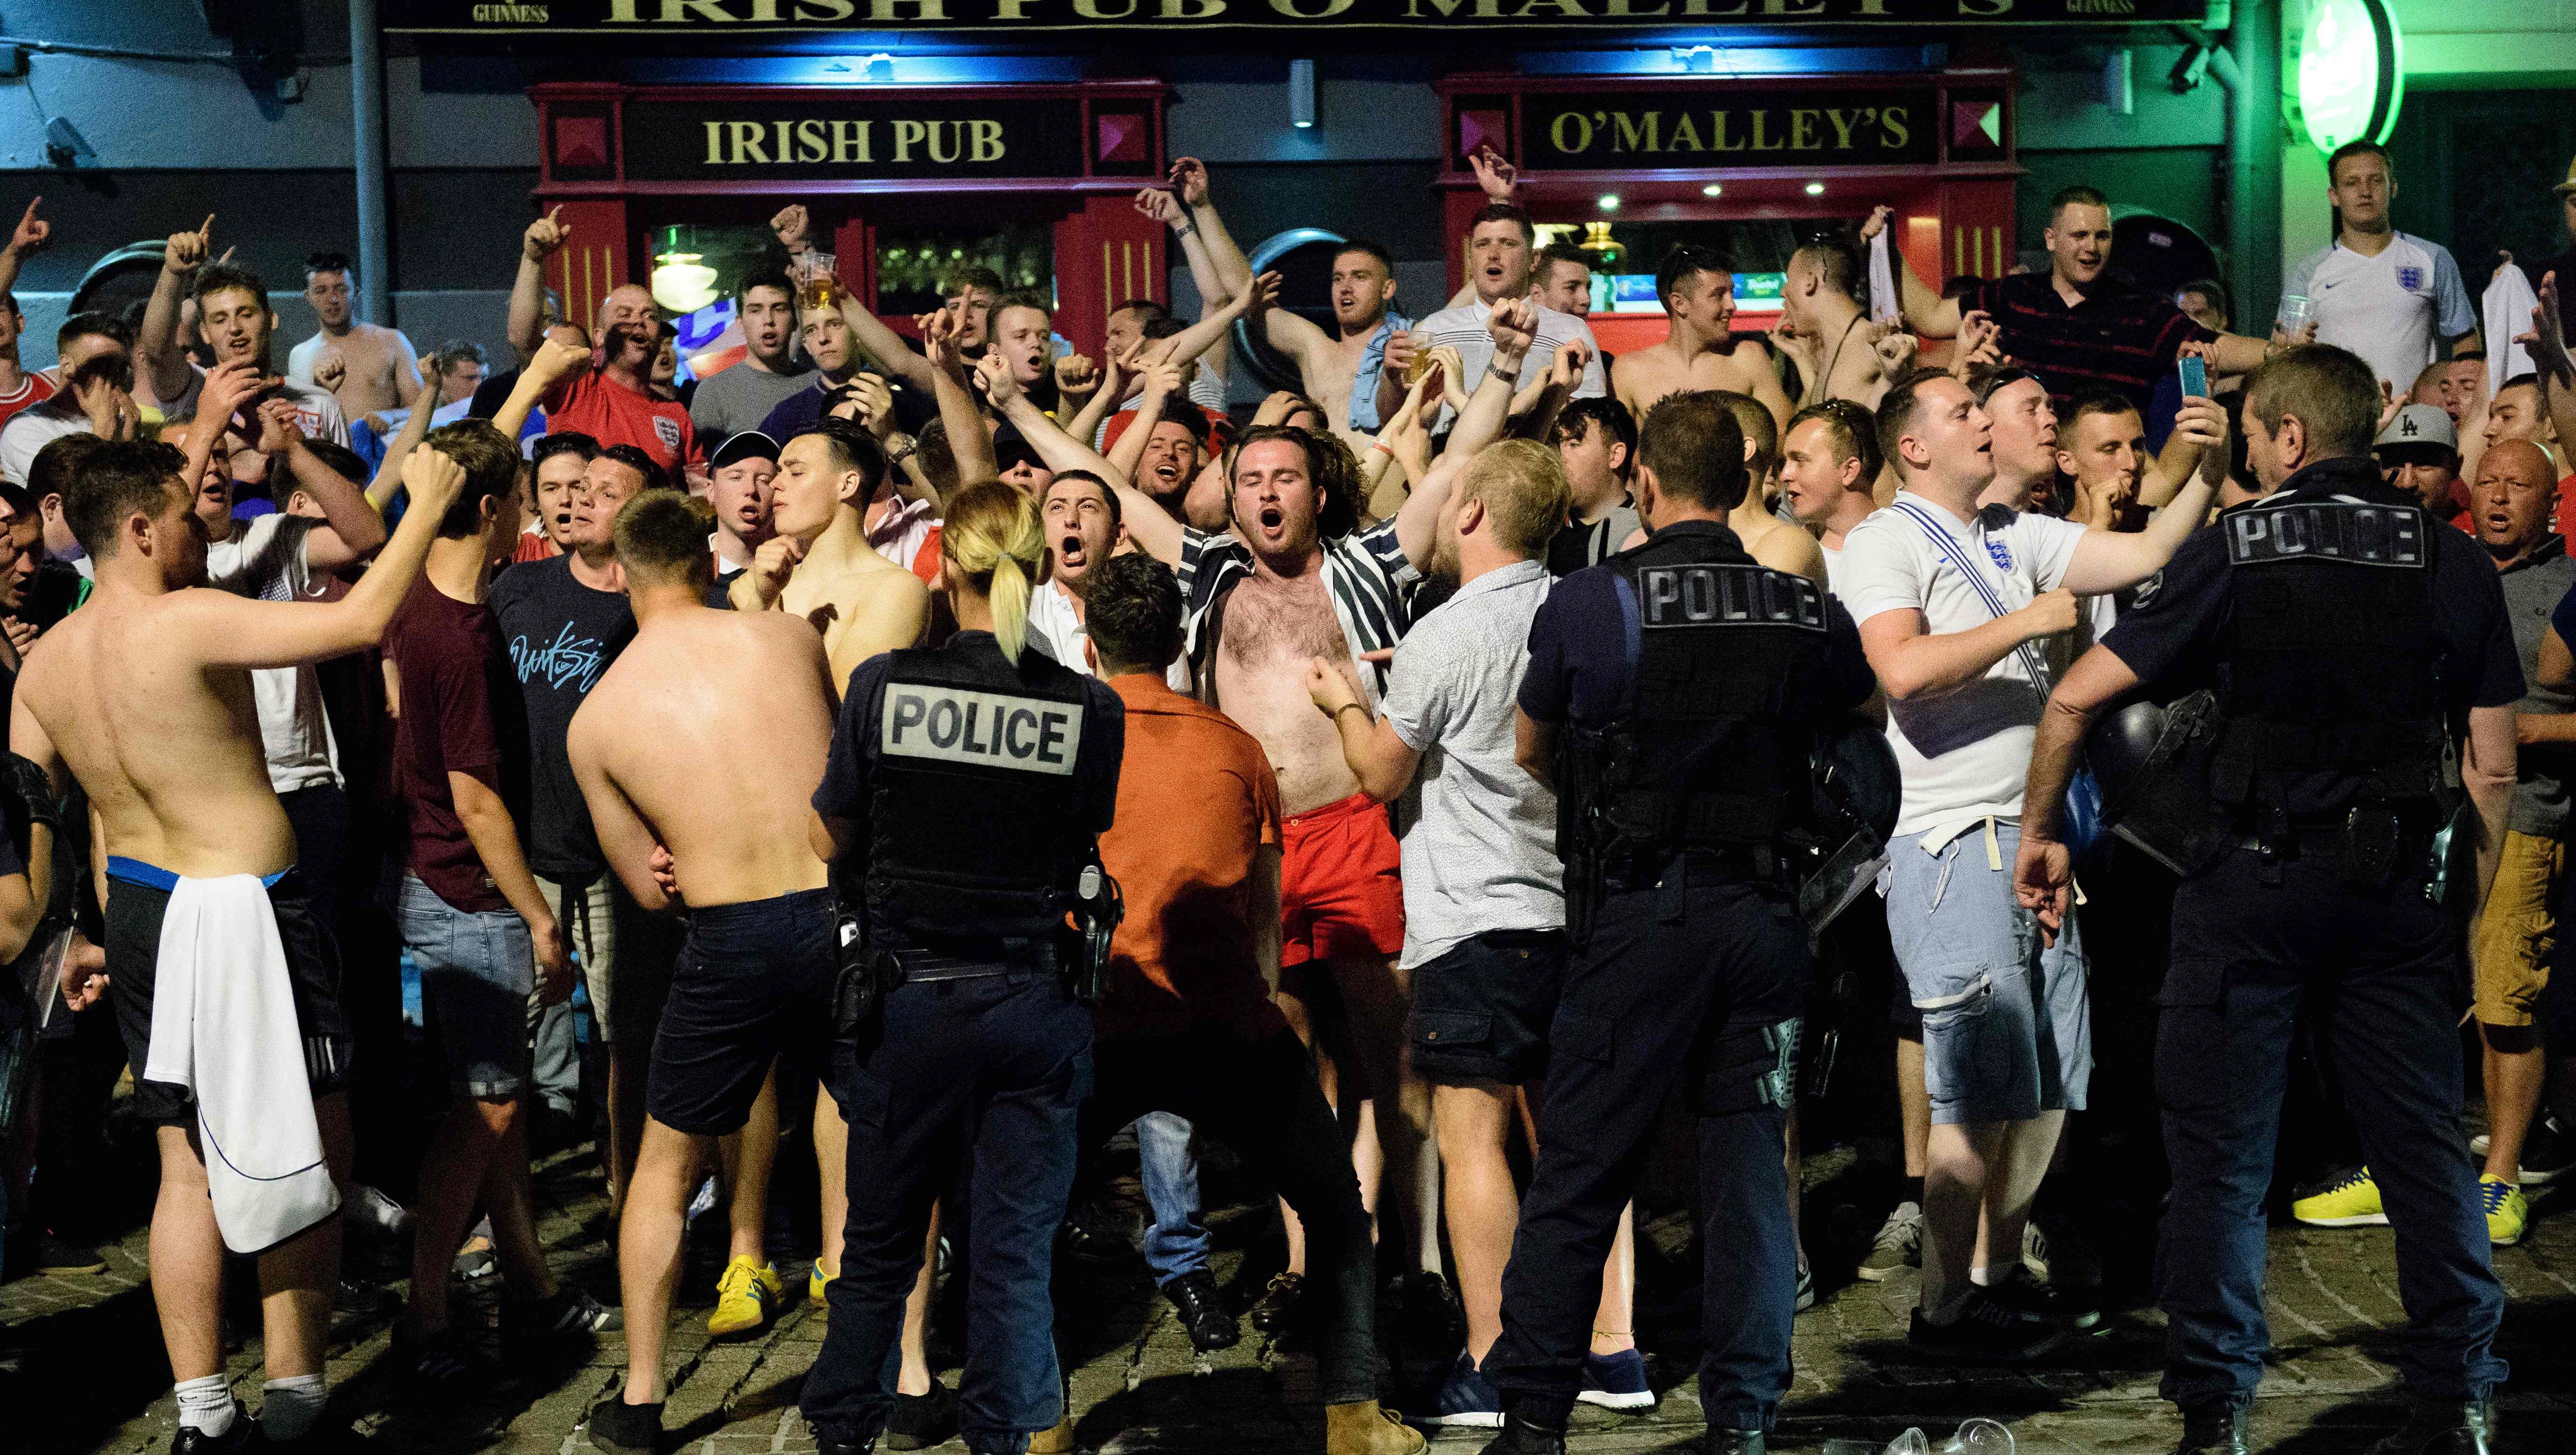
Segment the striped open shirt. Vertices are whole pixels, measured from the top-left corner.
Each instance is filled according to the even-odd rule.
[[[1393,649],[1410,625],[1405,594],[1422,578],[1398,543],[1392,518],[1370,529],[1323,541],[1323,580],[1358,679],[1383,695],[1388,667],[1361,660],[1364,652]],[[1221,606],[1232,588],[1252,576],[1254,565],[1250,549],[1234,535],[1186,529],[1176,575],[1185,606],[1184,633],[1186,652],[1197,673],[1203,699],[1213,697],[1214,672],[1209,668],[1221,631]]]

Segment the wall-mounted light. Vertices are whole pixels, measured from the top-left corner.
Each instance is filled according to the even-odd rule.
[[[1290,60],[1288,85],[1291,127],[1303,130],[1315,128],[1317,120],[1317,86],[1314,60],[1308,59]]]
[[[2101,79],[2101,102],[2112,114],[2126,116],[2134,114],[2134,53],[2129,47],[2115,47],[2106,54]]]
[[[1824,194],[1825,190],[1824,184],[1820,182],[1809,182],[1804,189],[1808,196],[1820,196]]]
[[[1717,67],[1718,51],[1713,47],[1704,45],[1674,46],[1669,49],[1674,69],[1693,74],[1713,74]]]
[[[1701,189],[1703,196],[1714,198],[1722,195],[1722,186],[1712,182]]]
[[[1614,212],[1620,208],[1621,200],[1616,193],[1604,193],[1597,200],[1597,207],[1604,212]]]
[[[703,254],[695,250],[694,230],[674,225],[665,231],[661,249],[655,252],[648,288],[657,304],[674,313],[692,313],[722,296],[717,286],[717,270],[702,263]]]
[[[2298,62],[2297,92],[2303,129],[2320,152],[2330,152],[2345,143],[2357,140],[2385,143],[2391,135],[2402,103],[2404,78],[2403,40],[2396,18],[2384,0],[2311,0]]]
[[[820,68],[823,75],[834,80],[852,80],[862,83],[891,83],[894,78],[893,69],[895,58],[891,53],[874,53],[870,55],[835,57],[824,62]]]

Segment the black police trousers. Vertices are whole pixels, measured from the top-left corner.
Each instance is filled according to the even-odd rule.
[[[1294,1208],[1305,1228],[1318,1324],[1320,1394],[1328,1406],[1375,1398],[1375,1255],[1370,1226],[1344,1135],[1318,1085],[1309,1051],[1282,1025],[1258,1041],[1219,1027],[1194,1027],[1189,1033],[1122,1036],[1101,1041],[1096,1050],[1096,1091],[1081,1113],[1082,1147],[1096,1148],[1138,1116],[1160,1110],[1183,1116],[1199,1134],[1222,1142]]]
[[[2155,1072],[2173,1186],[2160,1231],[2158,1298],[2170,1321],[2164,1397],[2189,1407],[2254,1391],[2269,1343],[2264,1309],[2265,1211],[2296,1015],[2315,1015],[2330,1038],[2346,1101],[2395,1232],[2399,1295],[2410,1320],[2397,1360],[2411,1392],[2446,1403],[2484,1398],[2507,1372],[2492,1350],[2503,1307],[2471,1157],[2454,1121],[2462,1099],[2460,937],[2447,911],[2424,900],[2422,874],[2404,875],[2386,891],[2357,890],[2343,882],[2340,857],[2323,838],[2268,870],[2259,852],[2237,848],[2176,890],[2170,964],[2160,993]]]
[[[1549,1066],[1536,1103],[1538,1155],[1502,1284],[1501,1335],[1480,1366],[1503,1394],[1506,1412],[1543,1428],[1563,1430],[1577,1396],[1606,1256],[1642,1173],[1649,1132],[1668,1093],[1681,1086],[1698,1116],[1703,1309],[1702,1404],[1710,1427],[1767,1430],[1788,1384],[1797,1259],[1784,1170],[1786,1109],[1763,1098],[1758,1079],[1778,1064],[1762,1033],[1802,1014],[1812,973],[1804,929],[1784,889],[1711,877],[1679,887],[1608,894],[1570,968],[1551,1028]]]
[[[967,1360],[959,1385],[961,1433],[970,1452],[1021,1455],[1031,1433],[1052,1428],[1065,1413],[1054,1342],[1050,1279],[1053,1244],[1075,1172],[1077,1109],[1090,1091],[1092,1030],[1089,1010],[1072,999],[1051,964],[992,977],[904,985],[886,994],[880,1011],[831,1048],[830,1087],[848,1123],[848,1212],[841,1276],[829,1284],[830,1324],[799,1401],[806,1421],[827,1439],[856,1446],[873,1442],[891,1409],[903,1304],[917,1277],[931,1206],[953,1184],[959,1158],[971,1149]]]

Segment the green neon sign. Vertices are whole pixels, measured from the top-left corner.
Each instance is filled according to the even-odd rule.
[[[2402,38],[2386,0],[2311,0],[2299,57],[2298,92],[2302,121],[2312,143],[2323,153],[2358,139],[2384,144],[2392,134],[2403,95]]]

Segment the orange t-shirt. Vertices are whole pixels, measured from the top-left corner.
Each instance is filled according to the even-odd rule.
[[[1253,953],[1252,873],[1258,851],[1281,844],[1281,808],[1275,776],[1258,741],[1219,711],[1173,691],[1160,675],[1132,674],[1110,680],[1125,707],[1125,743],[1114,826],[1098,839],[1104,865],[1120,886],[1124,910],[1094,1021],[1097,1036],[1183,1032],[1213,1023],[1255,1040],[1285,1029],[1285,1021],[1271,1001]]]

